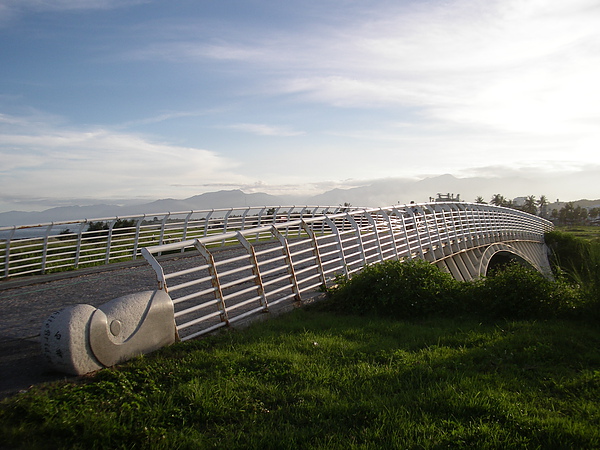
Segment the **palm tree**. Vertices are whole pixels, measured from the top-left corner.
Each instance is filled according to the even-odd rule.
[[[536,207],[537,202],[535,196],[531,195],[527,197],[526,197],[522,210],[531,214],[536,214],[537,212],[537,205]]]
[[[506,201],[504,197],[500,194],[494,194],[490,202],[490,204],[497,206],[504,206],[506,203]]]
[[[478,196],[475,200],[475,203],[483,204],[487,204],[486,203],[483,198],[482,196]]]
[[[547,215],[547,206],[549,205],[549,201],[545,195],[541,195],[539,199],[536,203],[539,208],[540,214],[540,216],[545,218]]]

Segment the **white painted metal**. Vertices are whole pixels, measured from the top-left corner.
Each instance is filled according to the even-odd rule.
[[[22,275],[43,273],[57,268],[76,268],[91,263],[106,264],[143,255],[156,273],[157,287],[168,292],[173,300],[178,331],[184,341],[267,310],[279,303],[299,301],[314,293],[319,287],[332,285],[338,276],[351,277],[366,265],[388,260],[424,259],[449,272],[458,279],[468,280],[485,274],[489,263],[496,252],[510,252],[523,258],[542,271],[548,270],[543,233],[552,230],[552,224],[544,219],[516,210],[488,205],[465,203],[426,203],[369,209],[306,206],[245,208],[167,213],[0,228],[0,273],[6,278]],[[173,270],[157,256],[176,253],[183,266]],[[92,222],[105,222],[109,229],[101,231],[83,231]],[[132,221],[133,225],[123,228],[115,227],[119,219]],[[69,227],[76,228],[74,232],[64,232]],[[27,236],[33,230],[39,233]]]
[[[544,219],[516,210],[487,205],[460,203],[433,203],[347,211],[332,214],[306,215],[295,220],[289,215],[281,222],[276,219],[277,209],[273,221],[257,221],[261,226],[201,237],[170,244],[146,247],[142,253],[156,271],[158,284],[168,290],[175,304],[178,331],[184,341],[260,312],[280,302],[302,299],[322,286],[331,286],[337,276],[350,277],[367,265],[386,260],[422,258],[449,272],[458,279],[467,280],[484,274],[493,255],[500,251],[508,251],[525,259],[541,271],[546,269],[544,233],[552,229],[552,224]],[[154,255],[176,250],[184,251],[201,248],[202,257],[190,255],[187,268],[166,275]],[[222,246],[223,242],[238,245]]]
[[[0,278],[6,279],[26,275],[42,274],[56,270],[75,269],[89,265],[105,264],[137,258],[144,247],[168,244],[206,236],[227,231],[235,231],[257,226],[264,222],[269,210],[273,210],[290,220],[322,214],[332,210],[336,212],[341,207],[321,206],[284,206],[272,207],[254,207],[232,208],[98,218],[72,221],[67,221],[5,227],[0,227]],[[101,222],[107,225],[108,230],[86,231],[92,222]],[[115,228],[119,218],[123,221],[133,221],[134,226],[123,228]],[[272,222],[277,218],[274,214]]]

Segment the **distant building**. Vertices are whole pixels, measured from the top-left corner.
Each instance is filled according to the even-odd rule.
[[[519,207],[524,205],[526,200],[526,197],[517,197],[513,199],[513,203],[514,205]]]
[[[430,197],[430,202],[460,202],[460,194],[454,195],[454,193],[450,194],[450,193],[445,194],[437,193],[437,198],[433,199],[435,198]]]

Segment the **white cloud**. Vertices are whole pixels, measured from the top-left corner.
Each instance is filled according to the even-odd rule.
[[[139,135],[115,132],[106,129],[76,130],[47,126],[40,130],[34,125],[28,130],[23,129],[18,133],[0,132],[0,157],[2,161],[0,187],[3,196],[12,197],[27,195],[37,197],[41,194],[60,198],[71,197],[122,197],[143,195],[149,197],[160,198],[170,195],[185,195],[190,194],[181,185],[203,183],[220,183],[225,178],[232,184],[247,183],[249,179],[236,173],[237,163],[208,150],[190,147],[176,146]],[[5,114],[4,121],[19,122],[24,129],[26,120],[22,118],[8,119]]]
[[[552,0],[524,2],[520,0],[457,0],[452,2],[400,3],[396,6],[365,6],[364,14],[330,27],[323,23],[309,23],[303,29],[287,32],[257,29],[240,32],[228,28],[207,40],[190,32],[180,38],[151,44],[137,55],[146,58],[164,58],[188,63],[201,60],[234,61],[256,79],[263,79],[262,95],[294,94],[307,101],[342,107],[404,107],[419,108],[421,117],[450,123],[469,124],[510,132],[543,133],[593,133],[596,127],[590,122],[600,117],[600,65],[596,63],[600,42],[600,7],[595,0]]]
[[[300,131],[296,131],[286,127],[274,126],[264,124],[248,123],[239,123],[235,124],[229,125],[226,128],[249,133],[261,136],[276,136],[287,137],[298,136],[306,133]]]

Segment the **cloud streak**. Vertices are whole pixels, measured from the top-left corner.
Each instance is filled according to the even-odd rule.
[[[34,127],[20,133],[10,133],[0,130],[0,156],[3,162],[1,170],[0,190],[6,197],[14,197],[28,193],[33,197],[38,196],[41,189],[47,195],[61,198],[80,196],[84,192],[100,197],[121,197],[143,195],[149,198],[180,194],[179,184],[196,183],[200,180],[206,184],[218,183],[227,178],[232,184],[248,182],[246,178],[235,173],[237,163],[208,150],[198,148],[179,146],[157,141],[141,135],[117,132],[106,129],[77,130],[47,126],[35,133]],[[23,118],[13,118],[3,115],[4,121],[17,122],[23,127],[28,122]]]
[[[306,133],[299,131],[295,131],[286,127],[274,126],[264,124],[248,123],[239,123],[226,126],[225,128],[248,133],[260,136],[269,136],[290,137],[302,135]]]
[[[207,60],[218,62],[233,61],[262,80],[261,95],[295,95],[300,100],[343,108],[418,108],[420,118],[451,124],[483,127],[502,132],[570,136],[583,133],[595,141],[600,138],[595,122],[600,116],[600,69],[596,57],[600,42],[600,8],[594,0],[577,0],[567,3],[557,0],[543,2],[458,0],[450,6],[446,3],[390,7],[368,12],[369,21],[358,17],[341,25],[309,24],[304,29],[287,32],[279,31],[244,30],[243,34],[228,30],[208,40],[204,37],[184,36],[183,40],[161,41],[139,50],[138,57],[176,60],[184,63]]]

